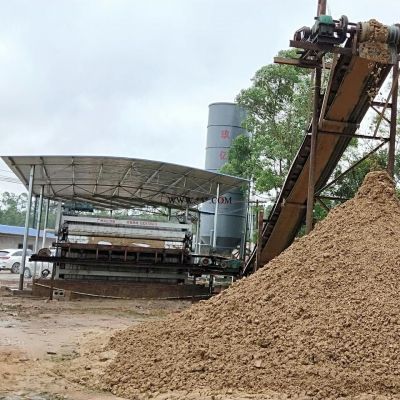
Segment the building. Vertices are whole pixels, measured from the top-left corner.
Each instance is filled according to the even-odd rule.
[[[19,248],[23,248],[24,227],[4,225],[0,225],[0,249],[4,249],[11,248],[9,249]],[[33,249],[35,241],[37,230],[32,228],[29,229],[28,248]],[[56,238],[54,234],[46,231],[45,247],[50,247]],[[44,232],[41,229],[39,236],[39,247],[42,247],[43,236]]]

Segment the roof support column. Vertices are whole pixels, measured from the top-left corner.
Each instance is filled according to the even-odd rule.
[[[37,218],[37,211],[38,199],[38,195],[34,196],[34,201],[33,205],[34,207],[33,211],[32,226],[30,226],[34,229],[35,229]]]
[[[35,242],[34,249],[34,253],[37,254],[38,250],[40,232],[40,228],[42,215],[43,201],[44,187],[42,184],[40,191],[40,192],[37,221],[36,232]],[[32,279],[35,279],[36,275],[37,266],[37,262],[35,260],[34,265]]]
[[[26,212],[23,243],[22,258],[20,268],[19,290],[23,290],[24,282],[24,274],[26,262],[27,249],[28,245],[29,229],[29,224],[31,211],[32,201],[32,194],[33,190],[34,178],[35,167],[36,166],[32,165],[30,171],[29,180],[28,195]]]
[[[248,232],[249,218],[250,198],[250,188],[248,188],[246,195],[246,206],[245,225],[242,240],[240,249],[239,258],[245,261],[246,260],[247,240]]]
[[[43,233],[42,246],[40,247],[44,248],[46,244],[47,226],[48,222],[49,210],[50,203],[50,199],[47,199],[46,206],[45,216],[44,221]]]
[[[214,215],[214,222],[213,231],[214,229],[213,236],[213,243],[212,245],[215,250],[217,246],[217,232],[218,214],[220,191],[220,187],[219,182],[217,186],[216,201]]]
[[[197,215],[196,232],[196,236],[195,247],[194,249],[195,253],[199,253],[200,251],[200,216],[200,212],[201,211],[197,210]]]
[[[167,215],[168,221],[171,221],[171,207],[168,207],[168,210]]]

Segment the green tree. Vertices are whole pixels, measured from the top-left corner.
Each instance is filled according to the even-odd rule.
[[[249,138],[240,135],[234,142],[229,153],[229,162],[223,167],[223,172],[254,179],[255,189],[260,192],[272,192],[275,196],[280,188],[303,138],[310,114],[310,74],[308,70],[286,65],[269,64],[257,71],[250,87],[241,91],[235,100],[248,112],[242,126],[253,135]],[[295,51],[280,51],[279,56],[294,57]]]
[[[0,198],[0,224],[23,226],[25,221],[25,217],[26,203],[27,197],[25,193],[18,195],[13,193],[7,192],[3,192]]]
[[[0,196],[0,224],[18,226],[24,226],[25,222],[27,203],[27,193],[18,194],[7,192],[3,192]],[[47,228],[54,228],[56,219],[57,208],[57,204],[53,202],[50,202],[49,214]],[[33,227],[33,216],[34,204],[33,202],[31,211],[30,226]],[[45,206],[43,205],[41,226],[43,227],[44,221]]]

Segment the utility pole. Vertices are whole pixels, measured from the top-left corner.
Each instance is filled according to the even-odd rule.
[[[321,80],[322,74],[321,67],[317,66],[315,69],[314,80],[313,112],[312,122],[311,145],[309,160],[309,168],[308,191],[307,198],[306,221],[306,234],[310,233],[313,228],[313,217],[315,194],[315,173],[316,155],[318,131],[319,111],[319,105],[321,86]],[[326,0],[318,0],[317,16],[324,15],[326,14]]]
[[[388,164],[387,169],[389,174],[393,179],[394,175],[395,159],[396,140],[397,122],[398,100],[398,90],[399,68],[399,62],[398,60],[393,66],[392,72],[393,76],[392,89],[391,113],[390,126],[390,136],[388,154]]]

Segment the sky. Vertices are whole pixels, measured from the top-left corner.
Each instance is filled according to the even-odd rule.
[[[158,160],[203,168],[205,155],[208,104],[217,101],[233,101],[240,90],[249,86],[256,70],[272,61],[278,50],[286,48],[295,31],[302,26],[313,24],[317,0],[109,0],[0,0],[0,155],[95,155],[120,156]],[[392,19],[398,10],[397,0],[330,0],[328,9],[336,19],[345,14],[354,22],[375,18],[387,24],[398,22]],[[21,192],[25,188],[16,182],[4,163],[0,162],[0,191]]]

